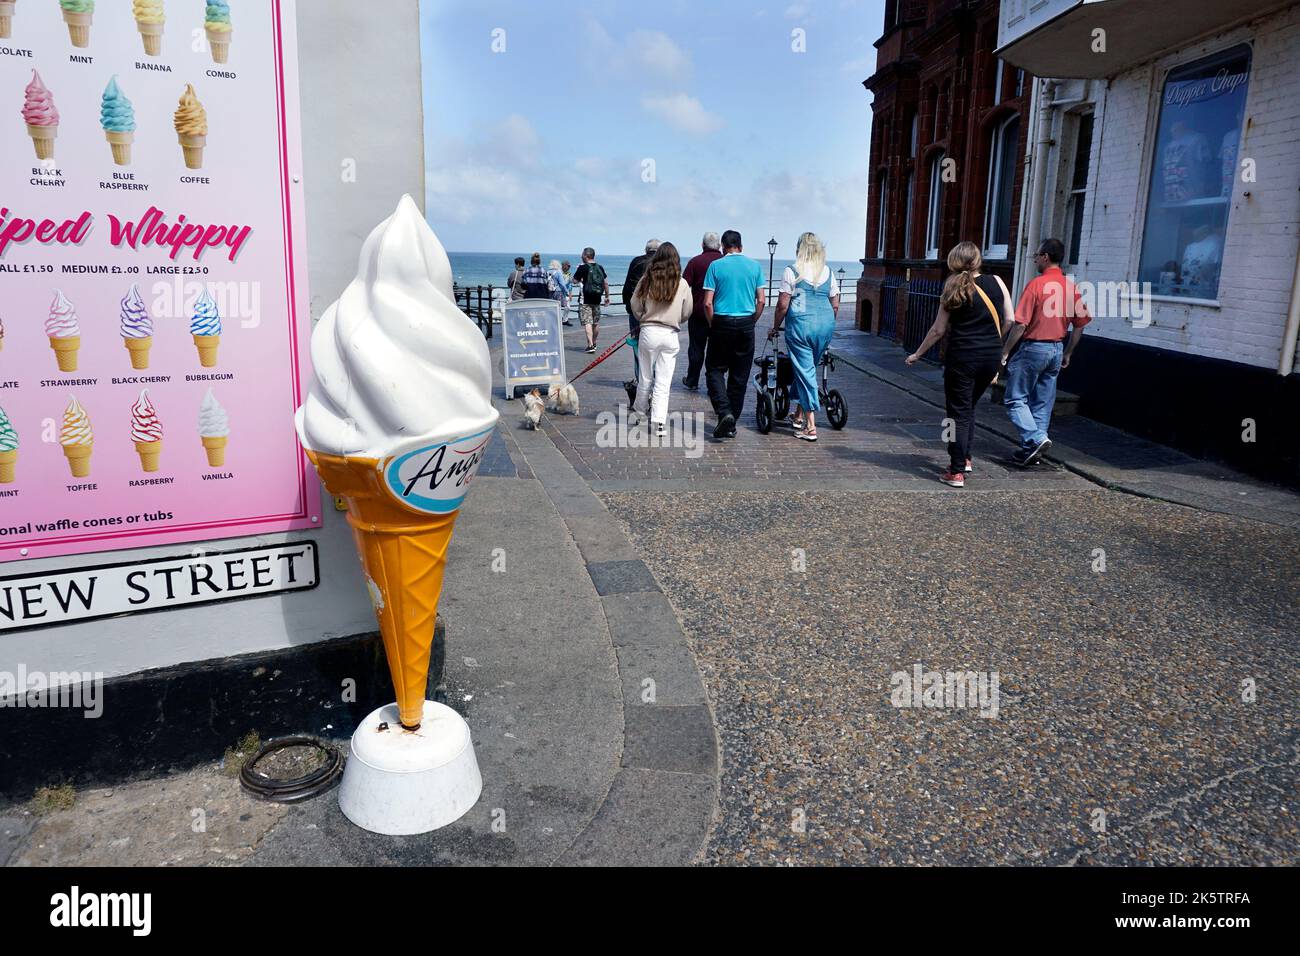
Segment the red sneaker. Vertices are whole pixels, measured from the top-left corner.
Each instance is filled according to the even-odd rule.
[[[963,473],[959,472],[955,472],[945,471],[940,478],[941,482],[952,487],[959,488],[964,488],[965,477]]]

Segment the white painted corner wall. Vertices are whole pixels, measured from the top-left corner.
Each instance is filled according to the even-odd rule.
[[[373,227],[392,212],[404,192],[424,204],[423,126],[418,0],[385,0],[384,17],[374,17],[372,5],[340,0],[298,0],[297,13],[311,311],[314,320],[354,276],[361,242]],[[189,553],[195,546],[214,552],[283,541],[314,540],[319,548],[321,583],[313,590],[0,635],[0,671],[101,672],[106,678],[187,662],[290,647],[377,629],[346,520],[325,497],[322,529],[316,530],[18,562],[3,566],[7,574],[125,562]],[[375,109],[374,90],[384,90],[383,112]]]
[[[1081,256],[1075,276],[1096,282],[1134,279],[1144,224],[1146,187],[1152,160],[1150,138],[1166,69],[1245,41],[1254,45],[1240,156],[1255,159],[1258,182],[1247,184],[1237,181],[1229,214],[1217,307],[1164,301],[1153,303],[1153,325],[1137,329],[1122,318],[1097,318],[1086,334],[1275,370],[1279,362],[1300,234],[1300,67],[1300,4],[1251,24],[1205,39],[1105,81],[1088,83],[1096,114]],[[1043,236],[1060,234],[1069,228],[1064,214],[1073,142],[1062,110],[1056,114],[1053,131],[1059,153],[1049,158]],[[1083,86],[1076,80],[1065,84],[1057,96],[1067,98]]]

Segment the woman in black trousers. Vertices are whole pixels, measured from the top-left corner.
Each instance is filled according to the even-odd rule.
[[[981,274],[982,257],[979,247],[971,242],[961,242],[949,252],[947,262],[950,273],[942,291],[938,315],[922,343],[905,361],[910,366],[947,334],[944,380],[948,421],[944,427],[952,430],[948,447],[950,463],[940,480],[951,487],[964,488],[966,474],[972,472],[971,453],[975,420],[975,405],[996,377],[1000,366],[1002,340],[1014,319],[1011,295],[999,276]]]

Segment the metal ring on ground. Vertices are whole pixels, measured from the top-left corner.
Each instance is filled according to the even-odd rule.
[[[242,788],[253,795],[275,802],[295,802],[316,796],[330,789],[341,776],[343,761],[338,750],[315,738],[303,736],[294,736],[273,740],[265,744],[250,758],[242,766],[239,777]],[[325,755],[325,762],[313,771],[297,778],[277,780],[255,770],[256,764],[270,753],[296,746],[314,747]]]

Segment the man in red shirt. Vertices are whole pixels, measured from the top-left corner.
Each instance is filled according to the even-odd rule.
[[[1060,265],[1064,255],[1064,244],[1058,239],[1045,239],[1035,256],[1035,264],[1040,274],[1025,287],[1016,310],[1014,324],[1003,346],[1002,363],[1007,370],[1004,404],[1011,421],[1020,434],[1021,447],[1015,455],[1016,462],[1026,467],[1035,464],[1051,446],[1048,430],[1056,395],[1057,379],[1061,370],[1067,367],[1082,334],[1082,329],[1091,319],[1075,284],[1063,274]]]
[[[702,252],[691,259],[685,268],[683,276],[690,287],[694,298],[694,310],[688,322],[689,337],[688,368],[682,383],[689,390],[696,390],[699,386],[699,377],[704,361],[710,326],[704,310],[704,280],[711,263],[722,257],[719,235],[713,231],[704,235],[702,242]]]

